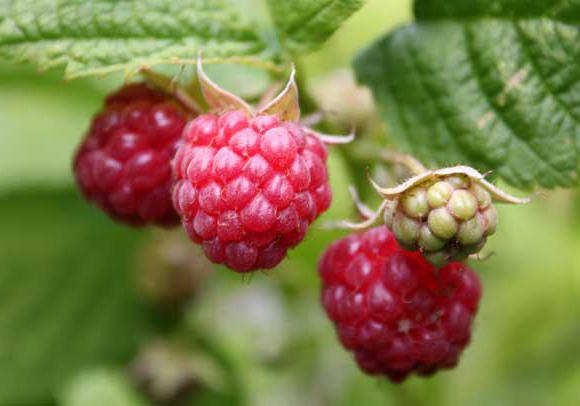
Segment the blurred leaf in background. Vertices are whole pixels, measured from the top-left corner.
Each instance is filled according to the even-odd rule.
[[[90,209],[76,194],[65,189],[51,192],[24,192],[0,198],[0,293],[0,404],[48,403],[57,389],[77,372],[90,366],[128,362],[150,327],[146,308],[137,296],[132,271],[133,251],[141,237],[139,233],[110,224],[102,214]]]
[[[285,0],[267,0],[276,27],[280,34],[281,40],[285,47],[294,52],[306,52],[320,47],[342,24],[348,18],[364,4],[364,0],[295,0],[290,2]]]
[[[367,44],[381,34],[400,24],[408,22],[411,18],[411,0],[367,0],[362,8],[354,14],[340,28],[327,42],[323,48],[310,54],[303,56],[303,65],[307,72],[309,78],[324,74],[339,68],[350,67],[353,58],[363,45]]]
[[[98,369],[91,369],[83,372],[74,377],[64,388],[59,396],[59,404],[63,406],[145,406],[148,404],[136,391],[131,385],[127,377],[120,371],[113,369],[100,368]]]
[[[48,188],[71,184],[71,159],[74,149],[87,128],[91,115],[98,109],[111,82],[107,80],[95,81],[88,80],[69,82],[63,82],[58,74],[40,74],[30,67],[16,67],[0,64],[0,195],[16,189],[35,187]]]

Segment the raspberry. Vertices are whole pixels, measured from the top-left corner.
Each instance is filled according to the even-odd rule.
[[[177,152],[173,167],[176,182],[173,194],[174,207],[181,216],[183,225],[192,240],[202,245],[206,256],[215,263],[224,264],[236,272],[244,272],[273,268],[285,258],[288,249],[295,246],[303,240],[311,223],[331,205],[331,193],[326,165],[327,153],[325,145],[307,129],[294,122],[282,121],[274,115],[256,115],[250,118],[241,110],[232,110],[220,115],[206,114],[195,119],[184,129],[184,142]]]
[[[456,174],[426,182],[404,191],[398,198],[394,214],[390,212],[387,224],[394,233],[399,243],[407,249],[412,250],[420,249],[427,260],[437,266],[441,266],[451,260],[460,261],[466,259],[468,255],[479,252],[485,244],[487,237],[495,232],[497,223],[497,212],[494,206],[489,192],[468,176]]]
[[[334,243],[326,251],[319,262],[319,272],[322,279],[322,303],[330,319],[334,322],[339,339],[346,348],[354,353],[356,361],[362,370],[373,375],[384,375],[394,382],[402,382],[411,372],[424,376],[433,374],[439,369],[455,368],[461,353],[470,341],[472,322],[477,310],[481,292],[480,281],[474,272],[461,263],[451,263],[437,270],[423,258],[421,253],[402,250],[389,230],[381,226],[359,234],[352,234]]]
[[[141,82],[124,86],[106,99],[103,110],[94,118],[88,133],[78,149],[74,162],[74,169],[77,183],[86,199],[93,202],[113,219],[137,226],[153,223],[164,226],[178,225],[179,219],[172,206],[171,199],[171,189],[172,183],[170,162],[174,155],[187,119],[187,115],[183,106],[166,94],[152,89]]]
[[[384,200],[375,212],[361,202],[355,189],[351,190],[356,207],[365,220],[359,223],[344,221],[340,222],[342,227],[352,229],[364,229],[375,223],[382,216],[384,223],[394,234],[397,240],[405,249],[413,251],[419,250],[426,260],[437,267],[441,267],[452,261],[463,261],[470,255],[480,252],[484,246],[488,237],[495,233],[497,225],[497,212],[492,203],[496,202],[515,204],[524,204],[529,202],[530,198],[518,198],[507,193],[486,180],[485,175],[468,166],[459,166],[428,170],[412,156],[386,152],[380,156],[385,160],[404,165],[415,176],[394,187],[388,188],[382,187],[369,178],[374,189]]]

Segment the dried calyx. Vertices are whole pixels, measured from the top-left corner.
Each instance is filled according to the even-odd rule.
[[[295,122],[299,123],[301,118],[301,112],[299,104],[299,93],[295,78],[296,74],[294,66],[292,68],[289,80],[283,90],[276,96],[269,101],[261,103],[256,109],[236,95],[222,88],[214,82],[208,77],[203,69],[202,59],[199,57],[197,65],[197,74],[201,91],[204,99],[211,111],[219,114],[227,111],[236,110],[243,111],[249,118],[264,115],[277,117],[280,121],[289,122]],[[354,140],[355,136],[354,131],[345,136],[338,136],[321,133],[308,128],[308,132],[315,136],[326,144],[347,144]],[[308,123],[305,121],[300,124],[306,128]]]
[[[360,213],[366,220],[360,223],[341,222],[344,227],[356,229],[367,228],[382,217],[385,224],[395,235],[399,243],[408,250],[420,250],[428,261],[437,266],[442,266],[449,262],[465,260],[470,255],[479,253],[485,244],[488,237],[495,233],[497,224],[497,212],[493,204],[495,202],[517,204],[529,203],[529,198],[518,198],[511,195],[485,180],[484,175],[469,166],[458,166],[434,170],[428,170],[411,157],[403,155],[391,155],[388,159],[406,166],[416,175],[393,188],[383,188],[369,178],[373,187],[384,200],[376,212],[371,210],[363,204],[352,189],[353,199]]]
[[[238,96],[222,88],[208,77],[203,68],[201,54],[197,61],[197,77],[203,101],[212,113],[220,114],[229,111],[238,110],[244,112],[248,118],[264,115],[274,116],[281,121],[298,122],[310,132],[326,144],[346,144],[352,142],[355,137],[354,131],[344,136],[338,136],[320,133],[309,128],[311,117],[307,117],[301,122],[301,113],[299,103],[299,93],[295,78],[296,72],[293,64],[290,77],[284,89],[276,96],[272,98],[267,97],[255,108]],[[172,79],[147,68],[142,68],[140,72],[149,85],[174,97],[191,111],[199,115],[205,111],[200,104],[192,94],[178,84],[177,77]]]

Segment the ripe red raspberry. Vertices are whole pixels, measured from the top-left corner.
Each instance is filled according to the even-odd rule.
[[[183,106],[166,94],[153,89],[142,83],[137,83],[124,86],[106,99],[103,110],[94,118],[88,133],[78,149],[74,162],[76,180],[86,199],[95,203],[113,219],[137,226],[153,223],[164,226],[179,224],[179,218],[172,207],[171,198],[172,179],[170,162],[176,151],[187,117]]]
[[[214,263],[225,264],[234,271],[241,272],[273,268],[285,258],[288,249],[302,241],[310,224],[331,204],[331,193],[326,165],[327,151],[323,143],[306,129],[294,122],[282,122],[274,116],[260,115],[250,118],[241,110],[234,110],[220,115],[208,114],[198,117],[187,126],[184,132],[184,141],[175,158],[173,167],[176,183],[173,194],[174,207],[181,216],[184,228],[194,242],[202,244],[205,254]]]
[[[342,344],[349,350],[354,352],[356,361],[362,370],[372,375],[385,375],[394,382],[401,382],[412,372],[422,375],[429,375],[440,369],[452,368],[457,364],[460,354],[470,341],[472,322],[477,310],[481,292],[480,281],[474,272],[461,263],[451,263],[438,270],[424,259],[421,253],[401,250],[392,233],[385,227],[377,227],[360,234],[353,234],[334,243],[327,249],[319,264],[319,272],[323,281],[322,302],[327,314],[333,321]]]

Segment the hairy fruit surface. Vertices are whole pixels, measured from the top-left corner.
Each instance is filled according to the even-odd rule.
[[[113,219],[136,226],[155,224],[163,226],[171,226],[179,223],[179,218],[171,203],[171,161],[177,149],[187,118],[184,108],[175,100],[166,94],[153,89],[141,82],[124,86],[106,99],[104,107],[100,113],[96,115],[86,136],[79,147],[74,160],[74,170],[77,183],[86,199],[96,204]]]
[[[205,253],[212,262],[225,265],[237,272],[244,272],[273,268],[285,258],[288,250],[302,241],[311,223],[331,205],[331,192],[326,164],[327,150],[323,143],[310,131],[294,121],[284,121],[273,115],[260,114],[250,117],[242,110],[234,110],[221,114],[205,114],[192,121],[184,131],[184,141],[175,158],[173,168],[176,182],[173,194],[174,207],[181,216],[183,225],[192,240],[202,245]]]
[[[478,308],[481,292],[480,281],[474,272],[461,263],[451,263],[438,270],[425,260],[421,253],[405,251],[400,248],[393,235],[385,226],[379,226],[362,233],[352,234],[334,243],[326,251],[319,262],[319,271],[322,281],[322,304],[328,316],[334,323],[339,339],[346,349],[353,352],[359,367],[368,374],[385,376],[394,382],[402,382],[409,374],[430,375],[440,369],[447,369],[455,367],[462,352],[470,341],[473,320]]]

